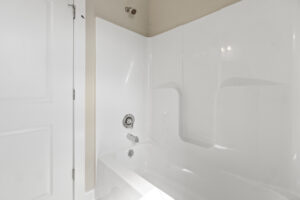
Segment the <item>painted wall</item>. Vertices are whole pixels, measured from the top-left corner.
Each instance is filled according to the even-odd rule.
[[[240,0],[162,0],[112,0],[96,0],[96,15],[99,17],[118,25],[138,33],[150,37],[174,28],[180,25],[187,23],[216,11],[239,1]],[[125,6],[131,6],[137,9],[137,12],[136,16],[129,16],[125,11]]]
[[[169,30],[174,28],[178,26],[192,21],[205,16],[230,5],[238,2],[241,0],[162,0],[149,0],[148,13],[149,11],[148,32],[148,36],[153,36],[158,34]]]
[[[86,121],[86,126],[85,134],[86,132],[85,143],[85,153],[86,151],[85,160],[85,188],[87,192],[93,189],[95,185],[96,167],[96,121],[96,59],[96,18],[94,6],[95,6],[95,0],[86,0],[86,62],[86,107],[85,111]]]
[[[97,80],[97,116],[96,120],[97,124],[97,140],[98,156],[124,148],[133,144],[126,138],[127,133],[131,133],[140,137],[140,142],[145,141],[147,136],[146,123],[147,119],[146,112],[147,107],[148,75],[147,76],[148,69],[146,52],[147,50],[147,39],[140,35],[130,31],[99,18],[97,18],[97,70],[96,74]],[[122,124],[123,117],[131,112],[135,117],[135,127],[131,130],[125,129]]]
[[[148,35],[148,7],[149,9],[148,3],[149,5],[148,0],[96,0],[96,8],[95,6],[97,18],[98,17],[99,17],[118,25],[138,33],[144,35]],[[136,8],[138,13],[134,16],[127,15],[129,14],[125,12],[125,6],[130,6]]]
[[[299,121],[299,69],[300,5],[298,0],[244,0],[220,11],[152,38],[150,43],[152,51],[151,77],[153,122],[151,136],[153,140],[170,151],[179,150],[176,156],[181,157],[188,163],[203,164],[210,164],[242,178],[268,185],[287,194],[293,193],[300,194],[299,175],[299,138],[300,134]],[[189,158],[197,159],[197,163],[193,161]]]

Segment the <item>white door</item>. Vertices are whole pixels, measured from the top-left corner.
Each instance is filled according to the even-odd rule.
[[[73,78],[73,24],[72,9],[68,6],[69,0],[0,0],[0,200],[71,200],[73,195],[72,167],[73,129],[73,102],[72,98]]]

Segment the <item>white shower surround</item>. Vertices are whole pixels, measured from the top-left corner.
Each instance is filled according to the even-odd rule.
[[[267,189],[272,193],[276,193],[279,199],[300,199],[300,164],[299,159],[300,147],[299,143],[300,135],[300,90],[300,5],[298,0],[244,0],[236,4],[210,15],[152,38],[145,38],[100,19],[97,22],[97,127],[99,166],[99,172],[103,163],[107,165],[107,157],[118,158],[117,154],[126,154],[131,145],[126,139],[127,130],[121,127],[122,116],[127,112],[137,113],[137,127],[132,132],[141,138],[141,143],[150,142],[155,152],[159,150],[172,161],[187,164],[183,168],[191,171],[197,175],[201,168],[208,166]],[[143,162],[157,162],[157,175],[163,171],[163,158],[145,157]],[[128,80],[136,80],[129,85],[119,82],[126,79],[126,74],[132,74]],[[104,73],[113,61],[116,72]],[[146,151],[142,144],[134,147],[137,153]],[[137,162],[126,169],[144,178],[134,170]],[[115,159],[114,163],[120,163],[126,167],[127,161]],[[221,200],[233,200],[232,193]],[[218,178],[212,177],[211,182],[218,183]],[[262,195],[254,198],[262,200],[267,198]],[[224,181],[224,187],[229,185],[232,181]],[[120,174],[112,167],[112,174]],[[205,195],[199,192],[198,196],[205,199]],[[101,45],[100,40],[110,41]],[[115,79],[103,81],[103,77]],[[106,115],[110,116],[109,121],[104,120]],[[97,175],[100,182],[103,173]],[[157,187],[154,181],[147,181]],[[106,101],[101,100],[101,96],[105,96]],[[176,179],[180,182],[180,173]],[[130,62],[135,66],[130,69]],[[119,102],[119,106],[113,106]]]
[[[133,114],[136,120],[134,128],[129,131],[142,137],[147,133],[146,126],[147,117],[146,113],[149,89],[147,57],[147,42],[146,38],[142,36],[110,23],[97,17],[97,66],[96,70],[97,76],[97,97],[97,139],[98,155],[114,152],[118,148],[128,147],[129,143],[126,137],[128,130],[125,129],[122,124],[123,117],[127,114]]]

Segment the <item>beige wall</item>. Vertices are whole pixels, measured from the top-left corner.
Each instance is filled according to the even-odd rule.
[[[152,36],[166,31],[204,16],[216,11],[227,6],[239,1],[241,0],[149,0],[149,13],[148,36]]]
[[[94,5],[94,0],[86,0],[86,10],[87,8],[86,17],[86,144],[85,142],[86,148],[85,180],[86,192],[94,188],[96,175],[96,147],[95,120],[96,104],[95,103],[96,71],[96,21]]]
[[[239,0],[96,0],[96,16],[116,24],[146,36],[152,36],[166,31],[214,12],[231,4],[238,2]],[[125,6],[131,6],[139,10],[135,16],[129,16],[125,11]]]
[[[118,25],[143,35],[148,35],[148,0],[96,0],[96,13],[97,17],[99,17]],[[125,12],[125,8],[126,6],[130,6],[136,8],[138,13],[134,16],[129,16],[129,14]]]

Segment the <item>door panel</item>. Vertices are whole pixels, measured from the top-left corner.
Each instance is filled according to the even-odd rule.
[[[1,0],[0,13],[0,133],[0,199],[11,200],[38,200],[42,199],[57,200],[71,200],[73,191],[72,171],[73,119],[73,102],[72,98],[73,78],[73,25],[72,10],[67,4],[71,2],[67,0]]]

